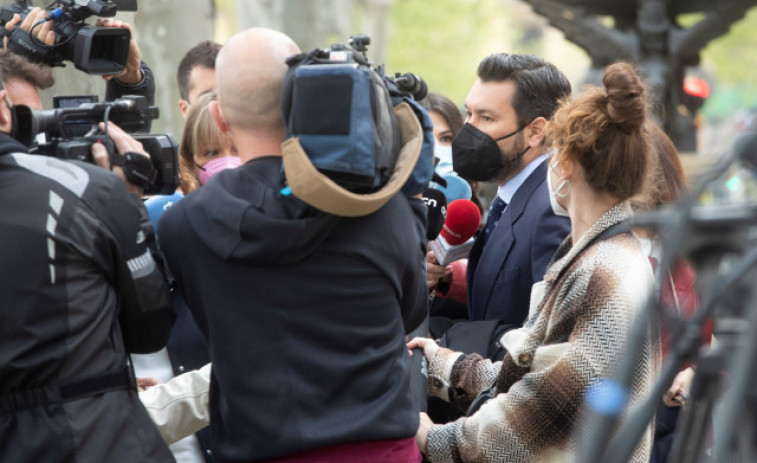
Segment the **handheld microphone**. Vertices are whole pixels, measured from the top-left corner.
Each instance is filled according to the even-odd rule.
[[[435,255],[439,265],[446,265],[457,260],[467,257],[474,243],[473,236],[480,225],[481,217],[478,207],[471,200],[459,199],[448,204],[446,219],[439,236],[434,241],[430,242],[430,246]]]
[[[426,237],[428,241],[436,239],[441,231],[445,221],[447,213],[447,200],[445,196],[441,191],[432,188],[428,188],[424,191],[421,199],[427,207],[427,230]]]

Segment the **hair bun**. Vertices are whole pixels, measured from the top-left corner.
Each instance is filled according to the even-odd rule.
[[[640,78],[631,65],[627,63],[617,63],[607,67],[603,77],[603,83],[608,97],[607,110],[610,122],[626,130],[639,130],[645,121],[646,115],[646,103],[645,88]]]

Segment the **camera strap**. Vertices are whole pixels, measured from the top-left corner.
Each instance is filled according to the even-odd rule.
[[[33,39],[29,32],[17,26],[10,34],[8,45],[8,50],[14,53],[25,57],[35,62],[50,65],[55,65],[50,63],[51,54],[58,54],[53,49],[40,44],[41,42]]]

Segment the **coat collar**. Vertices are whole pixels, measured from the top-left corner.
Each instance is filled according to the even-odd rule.
[[[547,170],[545,157],[527,178],[514,194],[512,200],[505,210],[505,213],[511,217],[511,221],[514,222],[522,215],[524,211],[529,199],[541,184],[546,181],[546,176]]]
[[[554,283],[556,278],[566,266],[571,264],[576,256],[591,243],[593,239],[605,230],[618,223],[633,216],[629,201],[625,201],[616,205],[600,217],[583,237],[573,247],[570,234],[558,249],[546,272],[543,281],[535,284],[532,289],[532,305],[529,318],[524,327],[505,333],[500,341],[510,354],[515,364],[523,368],[530,368],[537,349],[543,340],[551,318],[550,314],[541,313],[546,296]]]
[[[563,269],[573,261],[574,257],[582,251],[597,236],[607,229],[616,224],[632,217],[633,213],[629,201],[623,201],[613,207],[601,216],[579,240],[574,246],[570,234],[565,240],[558,249],[548,267],[543,280],[548,283],[552,283],[555,277],[561,273]]]

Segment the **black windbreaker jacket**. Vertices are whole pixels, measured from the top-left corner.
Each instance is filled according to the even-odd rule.
[[[256,159],[237,169],[223,171],[164,213],[158,226],[160,243],[178,286],[202,331],[207,335],[213,364],[209,402],[215,461],[254,461],[271,459],[313,448],[352,442],[410,438],[417,432],[419,414],[410,389],[410,362],[404,337],[421,323],[427,313],[427,292],[425,278],[425,245],[426,209],[419,199],[410,199],[399,193],[375,213],[359,218],[341,218],[317,211],[292,196],[282,195],[283,177],[281,156]]]
[[[169,462],[173,460],[138,399],[134,382],[126,367],[128,352],[146,353],[160,349],[166,342],[174,316],[161,264],[154,249],[154,239],[146,212],[137,197],[129,195],[121,178],[93,165],[25,154],[25,148],[4,134],[0,134],[0,462]]]

